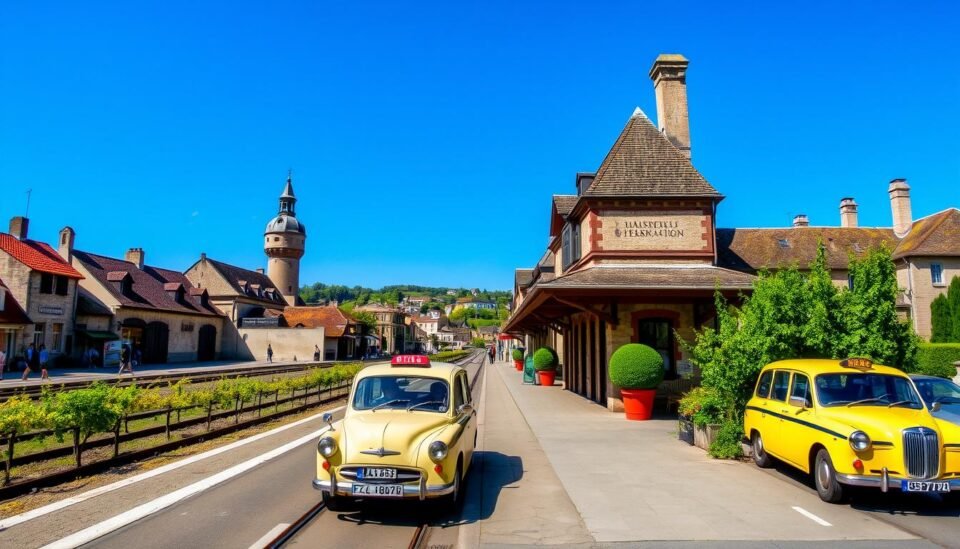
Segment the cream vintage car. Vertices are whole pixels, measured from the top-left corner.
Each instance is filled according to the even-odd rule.
[[[477,439],[477,421],[466,371],[461,367],[444,363],[431,363],[427,356],[401,355],[393,358],[390,364],[373,365],[363,369],[356,377],[351,389],[343,422],[334,425],[328,415],[325,419],[331,426],[318,442],[316,476],[312,486],[319,490],[328,508],[334,508],[345,499],[388,498],[425,500],[445,497],[455,504],[459,503],[463,481],[470,465]]]

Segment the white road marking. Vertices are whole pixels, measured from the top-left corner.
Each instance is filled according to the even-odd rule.
[[[151,478],[223,453],[312,421],[322,418],[323,413],[329,412],[334,413],[346,408],[342,406],[297,421],[266,432],[255,435],[218,448],[207,451],[114,483],[91,490],[83,493],[0,521],[0,532],[13,526],[48,514],[70,506]]]
[[[803,515],[808,518],[817,523],[823,526],[829,527],[833,525],[832,524],[808,511],[802,508],[797,506],[793,506],[792,509]]]
[[[262,549],[266,548],[268,543],[290,526],[290,524],[284,523],[280,523],[251,545],[248,549]]]
[[[326,427],[293,441],[192,484],[148,502],[47,545],[42,549],[71,549],[92,541],[109,533],[166,508],[228,480],[285,453],[316,439],[330,428]]]

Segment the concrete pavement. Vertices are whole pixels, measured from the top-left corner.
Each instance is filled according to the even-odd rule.
[[[503,386],[536,439],[570,501],[576,507],[590,536],[600,544],[646,541],[810,541],[851,540],[890,541],[899,546],[918,541],[915,536],[845,506],[822,503],[817,496],[794,487],[755,468],[752,464],[711,459],[701,450],[678,441],[676,420],[631,422],[557,386],[549,387],[522,385],[520,375],[509,363],[498,363],[487,371],[492,405],[488,412],[509,404],[494,396]],[[538,544],[523,533],[516,530],[510,537],[501,536],[502,543]],[[500,499],[502,505],[509,505],[510,494]],[[480,528],[482,542],[485,525]]]

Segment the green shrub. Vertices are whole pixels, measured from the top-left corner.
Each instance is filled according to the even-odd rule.
[[[719,424],[724,420],[725,403],[715,389],[706,387],[696,387],[685,394],[679,403],[679,414],[690,419],[695,425],[703,427],[709,424]]]
[[[743,456],[743,451],[741,443],[744,436],[742,422],[735,420],[726,420],[721,426],[714,441],[709,447],[708,452],[711,457],[722,459],[735,459]]]
[[[468,350],[453,351],[443,351],[427,356],[432,362],[453,362],[470,355],[472,351]]]
[[[534,369],[537,371],[555,371],[557,364],[556,354],[548,347],[544,347],[537,350],[534,354],[533,359]]]
[[[918,358],[918,366],[915,373],[940,377],[951,379],[957,375],[957,370],[953,363],[960,360],[960,343],[923,343],[919,345]]]
[[[512,356],[513,360],[520,360],[522,361],[524,357],[523,351],[519,349],[514,349],[512,352]]]
[[[660,354],[651,347],[640,344],[626,344],[617,349],[610,358],[609,367],[609,379],[618,387],[626,389],[655,389],[664,378],[663,360]]]

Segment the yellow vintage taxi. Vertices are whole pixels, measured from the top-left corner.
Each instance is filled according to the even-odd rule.
[[[761,370],[753,395],[747,404],[744,419],[744,433],[751,443],[754,462],[761,467],[771,467],[773,457],[812,475],[819,496],[825,501],[834,503],[843,500],[846,486],[875,487],[885,492],[893,488],[905,492],[934,492],[944,494],[960,490],[960,427],[934,418],[925,406],[912,381],[902,371],[860,358],[843,360],[807,359],[785,360],[769,364]]]
[[[455,505],[461,500],[462,484],[471,462],[477,440],[477,421],[466,370],[456,365],[431,362],[425,355],[397,355],[389,363],[367,366],[356,376],[350,392],[343,422],[334,425],[330,416],[324,417],[330,427],[318,441],[316,475],[313,485],[320,492],[328,508],[335,509],[346,500],[376,498],[412,499],[421,501],[444,498]]]

